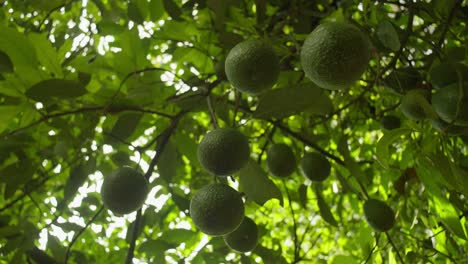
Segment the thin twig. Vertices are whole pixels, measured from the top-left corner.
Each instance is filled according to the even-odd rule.
[[[294,232],[293,231],[294,245],[294,259],[293,263],[297,263],[300,258],[299,255],[298,240],[297,229],[297,225],[294,211],[293,209],[291,196],[287,187],[286,182],[287,181],[283,180],[283,185],[285,189],[287,195],[289,207],[291,214],[293,222],[293,226]]]
[[[405,263],[398,249],[395,244],[391,238],[390,234],[387,232],[385,232],[387,238],[389,242],[392,246],[397,255],[398,258],[401,263],[405,264]]]
[[[175,130],[179,121],[187,112],[185,111],[180,111],[177,115],[173,117],[172,121],[169,127],[164,130],[158,137],[158,143],[155,149],[156,154],[152,159],[149,165],[148,169],[145,174],[145,178],[148,179],[150,178],[154,171],[154,168],[157,164],[165,148],[168,143],[171,136]],[[133,263],[134,253],[137,237],[138,239],[138,233],[141,229],[142,221],[142,209],[138,209],[136,217],[131,239],[129,244],[129,249],[128,249],[125,263],[129,264]]]
[[[104,206],[101,206],[100,208],[90,220],[90,221],[87,222],[86,225],[75,234],[67,248],[67,251],[66,251],[64,263],[67,264],[70,256],[72,246],[73,246],[78,239],[84,232],[97,218],[103,211],[104,210]]]
[[[206,98],[207,102],[207,104],[209,112],[211,118],[212,124],[214,128],[219,128],[219,126],[214,109],[212,105],[212,102],[210,94],[208,94]]]
[[[380,237],[380,233],[379,233],[376,238],[376,242],[374,246],[366,259],[364,263],[365,264],[367,264],[371,258],[373,254],[379,243]]]

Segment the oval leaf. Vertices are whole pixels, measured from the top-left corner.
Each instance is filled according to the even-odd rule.
[[[276,118],[283,118],[306,111],[315,114],[325,115],[333,111],[333,106],[330,99],[323,89],[320,88],[311,83],[303,84],[294,87],[290,87],[275,89],[271,90],[260,96],[258,105],[254,113],[254,117],[263,119]]]
[[[118,139],[123,140],[129,137],[134,131],[138,125],[143,114],[139,113],[127,113],[120,116],[116,123],[113,127],[111,131],[111,134]]]
[[[377,29],[377,35],[381,43],[387,48],[391,49],[392,51],[396,51],[400,49],[400,43],[398,35],[394,27],[388,20],[383,20],[379,25]]]
[[[407,134],[411,132],[411,129],[403,128],[399,128],[401,129],[396,129],[387,131],[377,144],[376,149],[376,153],[377,159],[381,165],[385,168],[388,168],[389,164],[388,166],[390,156],[389,151],[389,146],[402,136]]]
[[[26,96],[34,100],[43,102],[45,101],[49,101],[51,97],[59,98],[64,99],[69,99],[79,97],[87,93],[87,91],[82,83],[73,80],[55,79],[48,80],[42,81],[34,85],[26,91]]]
[[[325,221],[331,225],[336,227],[338,224],[333,215],[331,212],[331,210],[327,203],[325,201],[320,192],[321,191],[317,189],[319,188],[315,188],[315,191],[317,199],[317,203],[319,208],[320,214]]]
[[[248,164],[239,172],[239,184],[242,190],[247,196],[250,199],[256,202],[257,204],[262,205],[267,201],[275,198],[279,200],[282,205],[282,196],[281,192],[278,188],[267,176],[267,175],[255,161],[249,160]]]

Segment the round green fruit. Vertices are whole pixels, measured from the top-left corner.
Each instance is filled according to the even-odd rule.
[[[225,243],[232,249],[239,252],[248,252],[254,249],[258,242],[258,228],[254,221],[248,217],[244,217],[244,218],[241,224],[237,229],[232,232],[228,234],[223,236]]]
[[[381,232],[385,232],[389,230],[394,226],[395,222],[395,214],[393,210],[384,202],[376,199],[368,199],[364,204],[364,215],[366,220],[371,227],[375,230]]]
[[[380,122],[382,128],[387,130],[391,130],[395,129],[400,128],[401,124],[400,118],[396,116],[392,115],[387,115],[383,117],[382,118]]]
[[[318,26],[309,34],[304,43],[301,50],[301,63],[306,76],[319,86],[326,89],[333,90],[342,90],[347,88],[360,78],[363,73],[366,69],[370,58],[370,45],[367,36],[361,32],[358,28],[351,24],[342,22],[328,22]]]
[[[410,119],[416,121],[423,120],[430,116],[432,111],[431,105],[429,103],[424,94],[426,91],[419,89],[414,89],[409,91],[403,96],[401,100],[400,109],[405,116]]]
[[[230,233],[239,227],[244,217],[244,205],[240,194],[228,185],[218,183],[208,185],[200,189],[192,198],[190,204],[190,214],[194,223],[203,233],[214,236],[221,236]]]
[[[296,166],[296,159],[294,154],[292,150],[288,145],[281,143],[277,144],[274,144],[268,149],[266,163],[269,170],[271,174],[277,177],[286,177],[292,174]]]
[[[322,155],[318,153],[314,152],[315,153],[306,153],[302,158],[300,166],[302,172],[304,176],[312,181],[321,182],[325,180],[330,174],[331,169],[331,165],[327,158]]]
[[[248,140],[242,133],[235,129],[231,128],[217,128],[207,133],[203,138],[198,146],[197,152],[199,161],[204,168],[209,172],[215,175],[222,176],[227,176],[237,172],[247,163],[250,155],[250,149]]]
[[[445,122],[452,123],[459,126],[468,126],[468,82],[466,82],[462,85],[459,85],[459,83],[455,83],[438,90],[433,96],[432,101],[433,107],[435,111]]]
[[[279,60],[272,46],[265,42],[260,40],[248,40],[240,43],[230,50],[225,62],[225,69],[227,78],[233,87],[245,93],[256,95],[264,91],[273,87],[277,80],[280,72]]]
[[[104,179],[100,193],[104,204],[108,209],[117,214],[121,215],[131,213],[139,209],[145,201],[149,190],[149,184],[146,178],[139,171],[126,166],[116,170],[106,177]]]

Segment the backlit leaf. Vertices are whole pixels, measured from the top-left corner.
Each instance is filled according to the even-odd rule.
[[[404,128],[400,128],[398,129],[390,130],[385,132],[385,133],[379,140],[376,147],[376,154],[378,162],[385,168],[388,168],[390,160],[390,158],[389,147],[396,141],[401,137],[410,133],[412,129]]]
[[[252,200],[256,202],[257,204],[262,205],[267,201],[271,199],[278,199],[282,205],[282,196],[281,192],[275,184],[268,178],[266,173],[262,169],[255,161],[249,160],[248,164],[243,168],[242,168],[238,174],[239,176],[239,183],[241,190],[246,194],[247,198]]]

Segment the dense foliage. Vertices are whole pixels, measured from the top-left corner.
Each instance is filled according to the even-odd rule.
[[[295,263],[467,263],[468,169],[467,130],[463,115],[466,101],[462,83],[468,79],[467,21],[468,2],[460,0],[314,0],[2,0],[0,11],[0,263]],[[300,60],[301,48],[308,34],[321,23],[346,20],[364,33],[372,43],[370,61],[363,75],[347,89],[328,90],[317,87],[304,74]],[[246,254],[229,249],[222,237],[207,236],[196,228],[189,214],[190,200],[199,189],[215,182],[225,182],[243,194],[245,214],[258,225],[258,246]],[[261,40],[272,46],[280,61],[280,75],[274,87],[257,96],[235,90],[226,79],[223,60],[237,43],[251,39]],[[250,159],[240,172],[228,177],[213,176],[199,164],[196,147],[204,135],[216,127],[234,127],[249,139]],[[142,172],[149,181],[151,190],[141,210],[124,216],[115,215],[103,205],[100,190],[104,177],[122,166],[129,166]],[[303,176],[298,164],[290,177],[273,177],[266,166],[266,155],[269,145],[283,143],[292,148],[298,163],[305,153],[319,153],[331,162],[331,174],[322,182],[312,182]],[[388,232],[376,232],[366,221],[362,206],[367,199],[383,200],[396,214],[394,226]],[[448,105],[439,100],[435,112],[431,104],[431,96],[450,84],[458,99]],[[400,109],[401,100],[408,90],[421,89],[407,107]],[[380,121],[391,114],[393,121]]]

